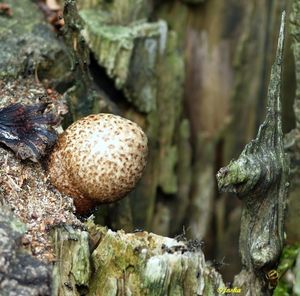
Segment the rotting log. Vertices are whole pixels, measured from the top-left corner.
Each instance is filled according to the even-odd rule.
[[[254,294],[258,292],[265,295],[270,295],[273,288],[266,280],[266,275],[277,266],[284,242],[284,224],[287,198],[289,166],[287,157],[284,150],[283,139],[281,113],[281,80],[283,56],[285,16],[285,12],[283,12],[278,40],[278,44],[275,62],[272,67],[268,93],[267,115],[264,123],[260,126],[257,137],[246,146],[237,160],[231,161],[229,165],[218,172],[217,177],[219,189],[222,191],[235,193],[243,202],[240,239],[240,251],[242,259],[243,269],[241,273],[235,277],[234,284],[239,286],[244,291],[250,291]]]

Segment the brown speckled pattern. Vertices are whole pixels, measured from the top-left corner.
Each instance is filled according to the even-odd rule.
[[[147,137],[138,125],[126,119],[116,115],[110,114],[99,114],[88,116],[77,121],[70,126],[60,137],[50,157],[49,166],[49,173],[51,182],[61,191],[74,197],[76,207],[79,212],[84,212],[94,203],[103,203],[112,202],[123,197],[134,188],[137,182],[140,178],[144,169],[148,150],[147,145]]]

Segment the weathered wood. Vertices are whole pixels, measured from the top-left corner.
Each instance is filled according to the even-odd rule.
[[[88,288],[91,275],[90,253],[89,240],[89,236],[88,232],[83,230],[74,228],[69,225],[55,228],[52,232],[52,240],[56,257],[56,262],[54,266],[52,275],[53,279],[52,295],[66,296],[69,295],[82,295]]]
[[[128,289],[137,290],[141,289],[141,293],[157,295],[158,290],[163,295],[169,291],[173,294],[182,293],[189,290],[201,293],[212,293],[220,287],[224,287],[221,277],[212,267],[205,263],[203,254],[201,250],[201,242],[178,242],[177,240],[144,233],[142,240],[139,233],[129,235],[117,234],[99,227],[94,231],[89,227],[89,233],[82,229],[82,225],[72,213],[73,207],[70,199],[56,191],[49,183],[41,164],[23,163],[17,160],[11,152],[0,149],[0,162],[5,165],[5,170],[1,170],[1,200],[7,200],[8,204],[29,228],[23,237],[22,242],[35,256],[52,266],[52,261],[54,266],[52,278],[52,295],[79,295],[86,292],[90,288],[91,296],[95,286],[101,294],[104,286],[99,286],[99,279],[104,278],[106,283],[110,283],[106,278],[111,278],[113,282],[121,282],[111,274],[116,262],[125,262],[117,272],[129,274],[132,269],[132,259],[138,264],[132,273],[140,279],[130,277]],[[180,75],[173,81],[174,85],[166,90],[164,85],[183,69],[182,57],[175,51],[177,42],[175,34],[170,33],[169,39],[166,45],[166,55],[162,58],[157,57],[161,71],[165,72],[163,81],[156,84],[162,99],[159,105],[161,112],[165,112],[165,116],[162,120],[164,128],[161,133],[163,144],[171,150],[161,160],[169,163],[168,168],[172,169],[171,175],[167,176],[167,170],[163,172],[164,177],[161,182],[166,190],[174,190],[174,182],[167,180],[176,178],[174,170],[177,148],[174,144],[172,136],[177,126],[181,127],[176,140],[180,145],[181,150],[190,147],[187,143],[189,135],[188,124],[185,120],[181,125],[176,116],[181,113],[181,95],[177,83],[181,88],[182,79]],[[38,101],[51,101],[51,108],[59,114],[65,107],[61,97],[52,90],[46,91],[42,85],[31,79],[1,83],[1,105],[5,106],[13,101],[18,101],[28,104]],[[91,277],[90,260],[90,251],[93,266],[101,266],[101,261],[98,257],[104,254],[104,250],[114,250],[119,246],[128,246],[132,251],[129,257],[115,257],[113,261],[108,261],[108,269],[100,268]],[[79,66],[75,66],[75,77],[79,73],[89,75],[84,63],[84,55],[81,56],[74,46],[70,55],[73,62],[79,61]],[[157,122],[158,114],[153,112],[149,116],[151,123],[149,130],[155,129],[158,134]],[[184,167],[177,167],[183,175],[188,166],[190,158],[188,153],[182,163]],[[46,295],[50,293],[50,278],[47,287],[40,284],[39,291]],[[73,46],[78,33],[76,29],[73,36],[71,27],[69,46]],[[157,268],[160,261],[164,267],[154,279],[152,269]],[[103,243],[102,238],[106,242],[111,234],[119,236],[116,241]],[[172,276],[163,284],[165,272],[169,272]],[[68,35],[68,23],[73,21],[71,12],[70,19],[66,18],[66,30]],[[130,246],[133,241],[141,248],[135,249]],[[122,285],[117,288],[120,293],[124,290]],[[176,97],[177,103],[173,105],[172,97]],[[142,248],[148,255],[142,256]],[[149,244],[144,247],[145,237]],[[169,74],[167,67],[174,70]],[[159,180],[153,185],[157,186]],[[187,204],[183,199],[182,204]],[[90,250],[89,239],[92,247]],[[49,229],[52,229],[50,237]],[[122,266],[127,267],[123,271]]]
[[[242,2],[237,0],[223,1],[213,0],[205,1],[198,5],[187,5],[180,1],[160,1],[154,10],[154,15],[167,21],[169,27],[177,33],[180,47],[184,53],[185,63],[184,106],[190,129],[192,164],[190,168],[192,175],[189,193],[189,205],[184,222],[188,236],[204,238],[207,246],[206,250],[208,255],[220,259],[224,258],[228,264],[223,266],[222,271],[226,280],[231,281],[233,276],[241,268],[238,253],[238,230],[240,218],[240,202],[227,194],[216,195],[216,185],[213,179],[216,168],[223,166],[233,158],[238,156],[245,144],[254,136],[259,123],[263,121],[265,109],[267,87],[271,63],[276,41],[277,25],[280,21],[280,10],[283,4],[281,0],[263,1],[259,0]],[[170,200],[166,198],[166,204]]]
[[[284,151],[281,115],[281,83],[284,37],[285,13],[283,12],[278,40],[278,44],[275,62],[272,67],[268,95],[267,115],[265,121],[260,127],[257,137],[247,145],[237,160],[231,161],[229,165],[218,172],[217,177],[219,189],[223,191],[235,193],[243,202],[240,239],[240,251],[244,270],[235,280],[239,285],[248,287],[244,290],[249,291],[251,284],[262,293],[270,293],[264,283],[265,275],[277,265],[284,244],[284,225],[286,206],[287,190],[289,185],[288,181],[289,165]],[[252,278],[250,281],[248,276]]]
[[[225,288],[220,275],[216,272],[214,268],[205,262],[201,247],[201,241],[181,241],[157,235],[143,231],[134,233],[125,233],[121,231],[116,232],[94,225],[92,221],[88,221],[87,226],[93,238],[93,233],[98,235],[91,258],[94,268],[94,272],[91,278],[90,289],[88,295],[100,295],[105,291],[106,295],[151,295],[155,296],[160,295],[220,295],[217,288]]]

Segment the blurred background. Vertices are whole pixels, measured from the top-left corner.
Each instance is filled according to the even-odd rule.
[[[281,11],[287,10],[287,22],[283,85],[283,123],[284,133],[288,133],[297,126],[293,106],[296,95],[296,70],[300,73],[298,59],[298,71],[294,62],[299,55],[299,24],[295,33],[293,13],[300,10],[299,1],[267,0],[237,1],[232,0],[77,0],[77,7],[79,12],[80,44],[83,50],[77,58],[79,62],[72,65],[74,57],[60,31],[64,29],[58,16],[62,13],[63,1],[37,1],[23,0],[22,5],[29,7],[34,4],[47,21],[56,27],[51,32],[62,45],[63,51],[52,49],[51,64],[31,65],[40,80],[64,94],[70,106],[70,114],[66,121],[66,126],[75,119],[91,112],[112,112],[128,118],[138,123],[148,135],[150,151],[146,170],[136,189],[125,198],[116,204],[100,206],[95,212],[96,221],[115,230],[122,229],[128,232],[140,229],[171,237],[183,234],[189,239],[198,239],[204,242],[203,250],[207,259],[221,264],[225,281],[231,281],[240,268],[238,249],[241,203],[235,196],[218,193],[215,176],[218,170],[240,154],[245,144],[253,138],[264,119],[270,68],[275,54]],[[290,209],[287,222],[287,239],[289,243],[300,241],[300,234],[297,228],[300,218],[299,186],[294,181],[290,191]],[[21,12],[21,3],[11,0],[6,2],[10,4],[15,17]],[[84,56],[85,70],[74,71]],[[79,81],[87,84],[78,96]],[[27,14],[38,13],[31,9],[27,9]],[[298,98],[300,91],[300,83],[298,83]]]
[[[203,249],[207,259],[223,264],[221,270],[226,280],[230,281],[240,269],[238,249],[241,203],[235,196],[219,194],[216,186],[215,173],[233,158],[237,158],[246,143],[255,136],[259,126],[264,119],[270,68],[275,54],[281,10],[286,9],[288,17],[292,1],[234,1],[205,0],[201,1],[98,1],[95,5],[86,1],[78,1],[81,16],[86,24],[86,38],[92,51],[91,68],[94,79],[110,101],[114,103],[121,114],[139,123],[147,133],[150,141],[150,153],[146,171],[136,190],[116,205],[110,205],[105,209],[101,206],[97,213],[99,223],[107,224],[114,229],[132,231],[137,228],[172,237],[183,233],[190,239],[199,239],[204,241]],[[284,133],[289,132],[295,125],[293,106],[295,91],[295,70],[288,24],[285,52],[284,94],[283,111]],[[134,36],[130,37],[130,58],[127,58],[123,48],[124,35],[131,32]],[[108,26],[97,31],[94,26],[104,24]],[[124,31],[112,31],[116,26],[121,26]],[[289,240],[298,239],[289,234]],[[100,22],[99,13],[103,18]]]

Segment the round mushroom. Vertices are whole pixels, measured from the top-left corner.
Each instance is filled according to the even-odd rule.
[[[134,188],[140,178],[145,167],[148,151],[146,135],[137,124],[129,120],[116,115],[101,113],[103,114],[90,115],[75,122],[69,127],[65,131],[59,138],[49,158],[48,169],[51,183],[60,191],[73,197],[77,213],[85,213],[97,204],[114,202],[122,198]]]

